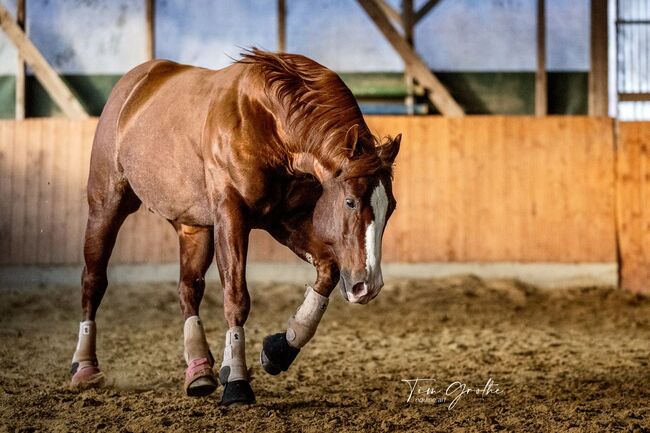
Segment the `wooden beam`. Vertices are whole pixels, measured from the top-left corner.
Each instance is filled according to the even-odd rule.
[[[13,19],[11,15],[4,6],[0,5],[0,28],[5,32],[9,39],[16,47],[26,62],[32,69],[35,75],[53,99],[66,115],[71,118],[80,119],[87,118],[88,115],[82,106],[66,85],[23,31]]]
[[[278,14],[278,52],[286,52],[286,0],[277,0]]]
[[[393,7],[385,0],[377,0],[377,4],[379,5],[386,16],[393,21],[394,24],[401,28],[403,27],[402,16],[399,11],[398,11]]]
[[[650,141],[650,129],[647,122],[618,122],[618,137],[616,149],[616,215],[619,270],[619,284],[623,289],[650,294],[650,208],[648,204],[650,200],[650,149],[647,145]]]
[[[609,111],[608,90],[608,0],[591,0],[590,61],[588,102],[588,109],[589,115],[600,116],[607,116]]]
[[[548,111],[547,102],[547,84],[546,61],[546,27],[545,4],[545,0],[537,0],[537,65],[535,85],[535,115],[540,116],[547,115]]]
[[[409,45],[393,26],[378,4],[373,0],[357,0],[358,2],[404,61],[408,73],[412,75],[420,84],[429,90],[428,97],[434,105],[443,115],[452,116],[464,116],[464,111],[451,96],[447,90],[431,71],[422,59]]]
[[[146,49],[147,59],[151,60],[156,58],[155,51],[155,5],[156,7],[155,0],[146,0]]]
[[[15,118],[22,121],[25,117],[25,63],[20,53],[19,52],[18,57],[15,85]],[[25,0],[18,0],[17,5],[16,22],[20,28],[24,31],[25,27],[25,18],[26,14],[25,5]]]
[[[402,15],[401,19],[404,32],[404,38],[411,48],[414,49],[414,9],[413,0],[402,0]],[[405,76],[405,81],[407,93],[405,99],[405,103],[407,114],[413,115],[415,112],[414,79],[408,72]]]
[[[619,102],[650,102],[650,93],[646,92],[642,93],[619,93],[618,98]],[[599,115],[598,113],[593,115]]]
[[[416,24],[428,14],[441,0],[428,0],[415,14],[414,19],[414,23]]]

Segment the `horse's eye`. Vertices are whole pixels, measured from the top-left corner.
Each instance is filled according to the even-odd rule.
[[[354,199],[350,198],[346,198],[345,201],[346,207],[350,209],[354,209],[356,207],[356,203]]]

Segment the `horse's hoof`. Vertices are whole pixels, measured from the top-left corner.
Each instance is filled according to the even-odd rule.
[[[99,369],[96,362],[89,361],[74,362],[71,369],[72,376],[70,385],[74,388],[88,388],[99,387],[104,383],[105,377],[103,373]]]
[[[255,398],[254,393],[248,381],[244,380],[238,380],[225,383],[220,403],[219,404],[223,406],[233,407],[245,405],[249,405],[255,403]]]
[[[209,359],[205,358],[191,360],[186,371],[184,384],[187,395],[191,397],[198,397],[208,395],[215,391],[218,385],[216,378]]]
[[[272,375],[278,375],[283,371],[287,371],[292,362],[295,360],[300,350],[289,345],[286,339],[286,333],[283,332],[265,337],[263,343],[263,348],[260,354],[260,361],[265,371]]]

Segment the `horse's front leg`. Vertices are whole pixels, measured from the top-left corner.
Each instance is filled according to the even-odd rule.
[[[286,331],[268,336],[264,339],[263,348],[260,354],[260,361],[265,371],[270,374],[275,375],[287,370],[300,351],[314,335],[328,304],[329,296],[339,281],[339,269],[333,260],[326,258],[315,258],[310,255],[311,259],[317,270],[317,278],[313,288],[308,287],[303,301],[294,315],[290,317]]]
[[[246,224],[241,205],[237,200],[229,199],[222,199],[216,209],[217,219],[214,230],[215,251],[224,293],[224,313],[229,328],[226,334],[223,360],[219,375],[220,381],[224,387],[221,401],[221,405],[230,405],[234,403],[251,404],[255,402],[255,396],[249,382],[249,377],[245,359],[245,333],[243,327],[248,316],[250,305],[250,299],[245,278],[246,259],[250,229]]]

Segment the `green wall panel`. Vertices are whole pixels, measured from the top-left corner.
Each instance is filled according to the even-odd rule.
[[[436,74],[468,114],[534,114],[535,73],[526,72],[516,73],[508,72],[448,72]],[[553,72],[548,74],[549,100],[549,114],[587,114],[587,94],[588,74],[584,72]],[[403,73],[341,73],[342,78],[363,103],[386,102],[400,103],[406,94],[406,89]],[[91,115],[98,116],[113,86],[119,79],[120,75],[63,75],[63,79],[78,97],[82,104]],[[28,76],[26,85],[27,115],[31,117],[56,116],[62,113],[38,81],[32,76]],[[0,118],[14,118],[15,79],[13,76],[0,76]]]
[[[8,76],[0,76],[0,118],[15,118],[15,76]]]

